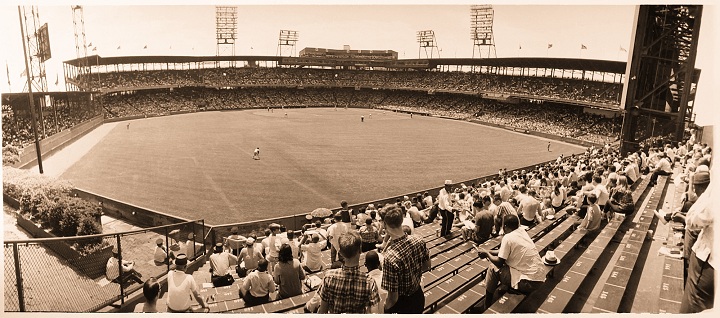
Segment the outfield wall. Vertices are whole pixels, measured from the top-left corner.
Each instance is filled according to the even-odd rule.
[[[40,140],[41,155],[46,156],[54,152],[59,150],[66,145],[81,137],[103,123],[103,115],[99,115],[95,117],[68,129],[62,131],[44,139]],[[34,143],[23,148],[19,163],[12,166],[18,168],[25,168],[37,164],[37,157]]]

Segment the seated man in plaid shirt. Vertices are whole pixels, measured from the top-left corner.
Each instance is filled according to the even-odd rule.
[[[335,314],[346,313],[379,313],[379,304],[380,300],[379,291],[374,279],[370,278],[367,274],[360,271],[359,266],[361,243],[361,236],[355,231],[349,231],[340,235],[338,239],[338,245],[339,253],[343,256],[344,262],[342,268],[327,271],[324,277],[319,293],[321,300],[320,306],[318,312]]]
[[[424,311],[425,300],[424,294],[420,284],[422,273],[431,269],[429,253],[424,241],[420,238],[406,235],[402,229],[404,214],[400,208],[395,205],[391,205],[383,209],[385,213],[383,220],[387,234],[390,238],[384,251],[383,274],[381,288],[388,290],[384,313],[397,313],[420,314]]]

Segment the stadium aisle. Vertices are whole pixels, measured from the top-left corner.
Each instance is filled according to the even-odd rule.
[[[80,138],[76,141],[71,143],[48,157],[43,157],[43,166],[44,174],[48,176],[58,177],[63,173],[71,166],[86,154],[113,129],[116,127],[117,123],[106,123],[94,129]],[[37,171],[37,165],[33,165],[27,169]]]

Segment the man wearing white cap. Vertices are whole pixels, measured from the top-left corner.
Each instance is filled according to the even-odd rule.
[[[174,259],[174,255],[171,251],[169,254],[163,243],[164,243],[162,238],[158,238],[155,243],[156,243],[156,246],[154,250],[154,261],[155,265],[160,265],[167,264],[169,260],[170,260]]]
[[[450,195],[449,193],[451,189],[452,181],[450,180],[445,180],[444,187],[445,188],[441,189],[438,195],[438,207],[440,215],[442,218],[440,233],[441,236],[445,236],[449,234],[452,228],[453,221],[454,217],[454,208],[452,207]]]
[[[109,258],[106,264],[106,276],[108,280],[118,283],[124,283],[128,280],[133,280],[139,284],[143,284],[143,281],[141,279],[142,275],[132,268],[135,266],[133,261],[122,260],[122,270],[123,278],[120,277],[120,270],[119,253],[117,247],[113,247],[112,252],[113,255]]]

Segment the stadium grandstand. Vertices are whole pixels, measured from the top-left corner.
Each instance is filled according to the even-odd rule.
[[[2,93],[2,133],[5,219],[10,215],[31,238],[6,237],[4,244],[5,312],[202,313],[460,314],[571,313],[698,313],[714,308],[713,218],[711,208],[712,129],[685,122],[687,109],[677,105],[694,97],[700,71],[688,72],[685,98],[663,91],[663,102],[627,104],[634,88],[628,81],[632,63],[597,59],[538,57],[400,59],[394,50],[343,50],[307,47],[296,56],[88,56],[62,61],[67,92]],[[222,133],[242,125],[269,130],[297,115],[303,125],[331,136],[340,132],[323,129],[320,116],[348,125],[340,115],[366,125],[386,114],[385,127],[422,118],[444,123],[437,130],[459,140],[457,149],[426,157],[404,154],[395,167],[411,179],[435,165],[457,165],[468,144],[485,146],[498,163],[498,171],[460,180],[444,178],[431,188],[416,188],[365,202],[338,201],[339,207],[290,212],[293,188],[335,200],[335,193],[323,193],[297,177],[320,178],[310,172],[311,167],[293,166],[282,180],[251,180],[267,186],[257,191],[286,215],[267,217],[261,210],[253,220],[235,222],[236,206],[246,205],[245,192],[222,189],[222,181],[238,185],[263,175],[233,175],[225,170],[257,164],[247,170],[276,170],[284,159],[302,165],[309,156],[313,166],[328,166],[329,154],[295,155],[290,144],[302,138],[279,140],[277,152],[291,158],[267,158],[266,146],[246,150],[219,138],[252,138]],[[174,186],[193,192],[209,192],[232,209],[217,211],[216,206],[196,210],[193,218],[118,198],[116,194],[74,187],[68,181],[30,172],[46,157],[74,158],[61,170],[76,173],[109,161],[115,171],[90,171],[90,182],[105,182],[119,194],[132,182],[149,180],[131,167],[157,154],[164,160],[146,163],[154,183],[136,197],[161,202],[182,199],[149,189]],[[189,136],[209,127],[215,137],[199,154],[178,155],[162,147],[189,148]],[[393,160],[388,153],[405,151],[391,147],[351,155],[369,161]],[[387,188],[379,171],[368,184],[342,180],[354,192],[365,187]],[[422,126],[411,131],[418,148],[433,149]],[[172,137],[170,118],[198,121]],[[78,140],[88,137],[111,140],[118,150],[110,154],[97,140],[89,146]],[[205,160],[216,160],[221,177],[214,179],[204,169]],[[462,169],[477,173],[486,162],[479,157]],[[347,140],[329,146],[331,152],[351,152],[343,147],[359,140]],[[319,153],[330,139],[307,143]],[[529,141],[505,144],[503,133]],[[475,136],[470,127],[481,126],[489,136]],[[663,119],[638,120],[642,111]],[[623,140],[632,119],[633,138]],[[209,223],[212,213],[226,223]],[[254,124],[237,114],[253,115]],[[677,137],[677,120],[685,124]],[[271,181],[288,182],[284,189]],[[198,180],[183,180],[184,172]],[[230,118],[221,123],[215,114]],[[55,268],[49,276],[40,271]]]

